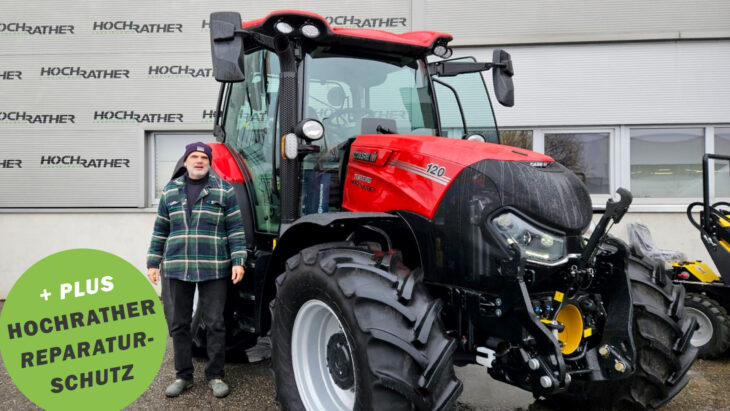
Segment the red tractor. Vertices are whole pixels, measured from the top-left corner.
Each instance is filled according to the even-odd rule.
[[[589,192],[578,177],[548,156],[501,144],[482,72],[492,70],[496,97],[502,105],[513,106],[512,65],[508,52],[495,50],[493,63],[449,58],[451,34],[427,31],[396,34],[375,30],[330,27],[323,17],[309,12],[279,11],[243,24],[238,12],[211,13],[210,30],[215,79],[222,83],[214,129],[213,170],[235,186],[245,224],[249,253],[244,281],[231,289],[227,312],[229,354],[250,348],[259,336],[270,335],[277,399],[284,410],[426,410],[451,408],[463,389],[452,368],[475,363],[486,365],[491,376],[560,405],[615,408],[659,408],[688,384],[687,372],[697,352],[689,343],[695,324],[684,317],[684,288],[672,283],[661,269],[631,254],[626,244],[606,234],[608,223],[620,221],[632,200],[629,192],[619,189],[620,201],[608,201],[605,214],[589,236],[587,232],[593,213]],[[195,331],[199,337],[205,326],[198,318]],[[431,55],[448,60],[428,61]]]

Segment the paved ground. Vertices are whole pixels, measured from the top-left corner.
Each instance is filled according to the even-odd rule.
[[[268,361],[255,364],[226,364],[226,379],[233,391],[226,399],[213,398],[203,376],[204,361],[196,360],[195,386],[178,398],[172,399],[164,397],[164,388],[174,377],[171,342],[168,338],[167,351],[160,371],[150,387],[141,397],[126,409],[131,410],[278,410],[274,398],[274,387]],[[551,409],[535,403],[530,393],[493,380],[487,374],[485,369],[479,366],[457,367],[457,374],[464,383],[465,388],[457,406],[457,411],[510,410],[547,411]],[[691,380],[687,388],[662,410],[668,411],[685,410],[730,410],[730,396],[727,392],[727,383],[730,379],[730,356],[718,361],[697,361],[690,371]],[[0,410],[35,410],[39,409],[22,395],[12,382],[2,362],[0,362]]]

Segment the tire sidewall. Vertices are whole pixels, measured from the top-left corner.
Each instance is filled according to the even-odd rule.
[[[292,362],[292,331],[297,314],[304,304],[313,299],[325,303],[336,315],[342,326],[349,344],[353,361],[356,392],[354,409],[370,409],[370,402],[367,395],[371,379],[366,368],[359,364],[367,364],[365,336],[359,331],[350,303],[340,290],[335,279],[336,275],[330,276],[306,270],[305,272],[287,273],[284,283],[279,290],[274,311],[274,322],[272,326],[272,368],[276,378],[277,392],[281,407],[285,410],[305,410],[297,388]]]

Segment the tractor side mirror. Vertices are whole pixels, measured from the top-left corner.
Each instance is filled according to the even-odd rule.
[[[241,30],[241,15],[237,12],[215,12],[210,14],[210,38],[213,68],[213,75],[218,82],[239,82],[244,80],[243,61],[244,52],[243,47],[243,39],[240,34]]]
[[[514,73],[510,54],[502,49],[495,49],[493,53],[493,63],[496,65],[493,68],[493,79],[495,96],[502,106],[512,107],[514,104],[514,87],[512,77]]]

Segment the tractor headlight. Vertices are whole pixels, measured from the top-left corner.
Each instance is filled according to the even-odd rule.
[[[324,133],[324,127],[321,122],[313,119],[305,119],[298,124],[295,128],[295,133],[300,137],[305,138],[311,141],[317,140],[323,137]]]
[[[301,27],[301,31],[304,36],[311,39],[318,37],[320,34],[320,30],[315,25],[311,24],[306,24]]]
[[[507,244],[515,244],[519,246],[523,254],[528,261],[539,263],[549,263],[557,261],[565,256],[565,238],[551,234],[535,226],[512,213],[506,212],[495,217],[492,222],[497,231]]]
[[[284,21],[278,21],[275,25],[275,29],[282,34],[286,35],[291,34],[294,30],[294,28],[288,23]]]

